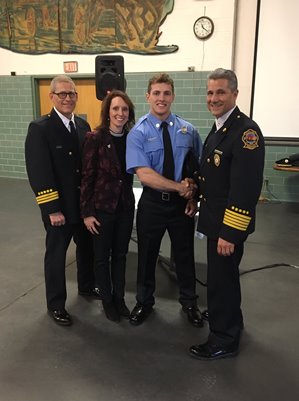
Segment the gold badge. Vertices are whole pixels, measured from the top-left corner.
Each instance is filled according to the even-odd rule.
[[[219,155],[220,154],[214,154],[214,163],[217,168],[220,164],[221,160],[221,159]]]
[[[259,145],[258,146],[259,137],[256,131],[249,129],[250,130],[245,131],[242,136],[242,140],[244,144],[244,146],[243,147],[248,149],[251,150],[252,150],[258,147]]]

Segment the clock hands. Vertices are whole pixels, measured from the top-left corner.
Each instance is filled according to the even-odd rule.
[[[207,33],[208,31],[204,26],[201,22],[201,25],[202,29],[206,31]]]

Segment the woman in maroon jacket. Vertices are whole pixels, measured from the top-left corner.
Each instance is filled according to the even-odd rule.
[[[135,116],[133,103],[125,93],[114,89],[103,99],[101,115],[101,124],[95,131],[87,133],[83,151],[83,160],[81,190],[81,213],[86,227],[93,236],[96,281],[101,293],[103,308],[108,319],[118,322],[121,317],[129,318],[129,310],[124,301],[125,289],[125,279],[126,259],[134,218],[134,210],[133,175],[126,173],[125,155],[126,151],[126,138],[129,130],[134,124]]]

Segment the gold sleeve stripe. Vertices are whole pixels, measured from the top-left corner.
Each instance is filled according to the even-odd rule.
[[[226,209],[223,221],[223,223],[235,229],[242,231],[246,231],[251,220],[251,217],[246,216],[242,214],[237,213],[233,211]]]
[[[45,203],[53,201],[59,199],[59,196],[58,191],[56,191],[42,195],[36,197],[37,202],[39,205]]]

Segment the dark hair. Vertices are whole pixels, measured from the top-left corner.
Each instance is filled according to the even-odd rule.
[[[127,94],[119,90],[113,90],[107,94],[103,100],[102,104],[101,113],[101,121],[100,125],[95,129],[98,130],[103,129],[108,131],[110,122],[109,117],[110,106],[113,98],[118,97],[122,98],[129,108],[129,115],[127,123],[125,124],[125,128],[128,132],[129,131],[135,123],[135,115],[134,106],[131,100]]]
[[[151,78],[149,79],[147,93],[150,93],[152,85],[158,83],[165,83],[171,85],[172,91],[174,94],[174,82],[173,80],[168,74],[164,73],[158,73]]]
[[[231,70],[221,68],[217,68],[217,69],[211,72],[208,76],[208,80],[212,80],[225,79],[228,81],[228,85],[231,90],[233,91],[238,90],[238,82],[236,74]]]

